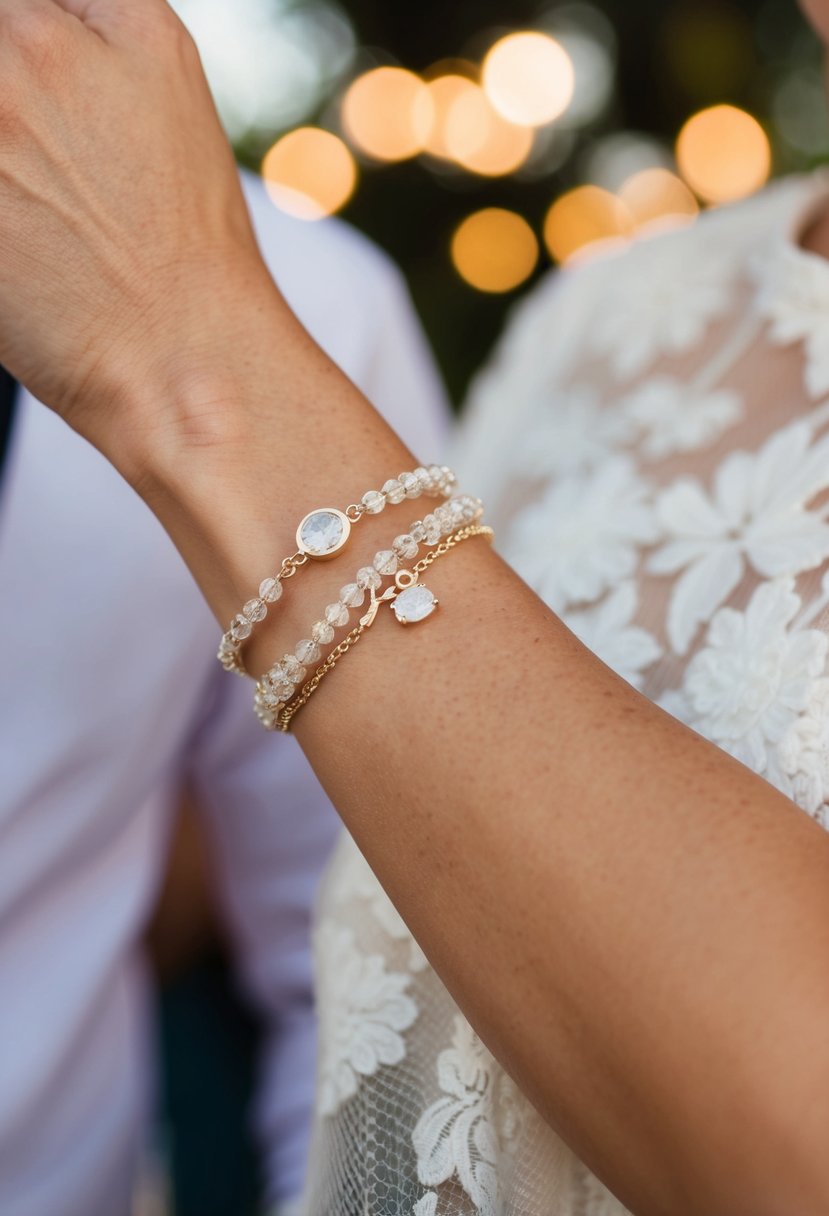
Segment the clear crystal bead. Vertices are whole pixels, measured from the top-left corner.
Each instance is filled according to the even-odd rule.
[[[396,505],[403,501],[406,495],[405,490],[398,479],[394,478],[387,481],[382,487],[382,491],[388,503]]]
[[[453,522],[456,526],[463,522],[464,518],[464,504],[460,499],[456,499],[448,504],[448,508],[451,513]]]
[[[412,534],[400,534],[393,542],[392,548],[399,559],[407,559],[416,556],[419,547]]]
[[[286,681],[273,685],[273,691],[279,702],[286,702],[293,696],[296,691],[296,684]]]
[[[259,693],[259,700],[267,706],[273,708],[279,704],[279,698],[276,692],[272,686],[264,686]]]
[[[417,477],[411,472],[404,472],[399,475],[398,480],[403,487],[407,498],[415,498],[419,496],[422,491]]]
[[[321,652],[318,644],[310,639],[303,639],[295,646],[295,657],[303,664],[310,664],[319,660]]]
[[[289,678],[285,667],[284,662],[278,662],[267,672],[266,679],[273,683],[283,682]]]
[[[362,606],[365,598],[365,591],[356,582],[344,585],[341,589],[338,597],[341,603],[350,608]]]
[[[434,488],[433,492],[437,493],[442,490],[444,479],[443,471],[440,465],[432,465],[428,467],[432,478]]]
[[[347,607],[341,603],[337,602],[328,605],[325,610],[325,618],[328,623],[336,628],[344,626],[349,621],[349,612]]]
[[[373,566],[364,566],[357,572],[356,579],[357,586],[362,589],[379,588],[382,582],[382,577]]]
[[[436,508],[433,514],[437,520],[442,534],[447,535],[454,529],[454,524],[453,513],[447,505],[443,504]]]
[[[374,514],[382,512],[386,504],[386,498],[382,492],[374,490],[370,490],[363,495],[361,500],[368,514]]]
[[[254,623],[259,622],[265,618],[267,614],[267,606],[261,598],[254,598],[245,603],[243,610],[243,615],[249,620]]]
[[[260,584],[259,591],[260,597],[267,603],[272,603],[277,601],[281,597],[283,588],[280,580],[276,578],[267,578]]]
[[[285,679],[296,684],[300,682],[306,674],[306,670],[295,654],[285,654],[281,661],[281,666],[283,670]]]
[[[252,627],[251,623],[245,616],[238,614],[233,620],[229,631],[234,641],[239,642],[244,640],[249,637],[252,631]]]
[[[429,470],[423,466],[419,466],[414,470],[414,474],[418,481],[422,492],[428,494],[433,490],[434,484],[433,478]]]
[[[457,479],[452,469],[447,466],[441,466],[441,472],[443,473],[444,483],[447,489],[451,489],[457,485]]]
[[[463,502],[463,517],[464,521],[468,522],[474,519],[476,516],[478,508],[478,504],[472,498],[466,498]]]
[[[335,633],[334,629],[326,620],[316,621],[311,630],[311,635],[314,641],[322,645],[328,644],[333,640]]]
[[[422,523],[425,531],[425,539],[427,544],[435,544],[441,538],[441,526],[434,513],[430,513],[423,517]]]
[[[422,522],[423,521],[417,521],[412,525],[409,533],[418,544],[423,543],[426,539],[426,530]]]
[[[396,554],[391,550],[378,551],[373,561],[374,568],[380,575],[392,575],[397,571],[398,565],[398,559]]]

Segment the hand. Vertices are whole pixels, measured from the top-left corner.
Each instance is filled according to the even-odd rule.
[[[197,377],[249,331],[258,303],[277,297],[253,237],[232,154],[217,117],[194,44],[178,18],[162,0],[0,0],[0,360],[34,393],[116,461],[125,436],[167,424],[162,408],[167,386],[177,377]]]

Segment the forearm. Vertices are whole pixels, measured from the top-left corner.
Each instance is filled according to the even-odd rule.
[[[423,627],[402,632],[387,612],[296,718],[296,733],[333,801],[443,979],[480,1033],[548,1117],[639,1213],[778,1211],[765,1169],[790,1201],[793,1175],[801,1174],[800,1211],[819,1210],[821,1113],[807,1105],[825,1087],[829,862],[824,835],[774,790],[656,708],[598,662],[484,545],[475,541],[446,557],[428,576],[443,606]],[[169,388],[178,421],[149,455],[139,486],[175,539],[224,623],[292,545],[296,521],[316,505],[342,506],[412,463],[412,457],[276,301],[250,333],[251,349],[224,357],[220,373],[179,369]],[[308,569],[293,581],[247,651],[251,669],[261,671],[299,638],[355,570],[408,525],[415,503],[364,520],[347,558]]]

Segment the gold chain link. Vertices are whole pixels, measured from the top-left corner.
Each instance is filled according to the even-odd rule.
[[[295,698],[278,713],[275,720],[275,728],[283,732],[289,732],[292,718],[307,702],[319,686],[324,678],[347,652],[359,641],[373,620],[373,615],[368,625],[361,622],[336,646]],[[440,557],[444,555],[457,545],[470,538],[481,535],[485,536],[491,541],[495,534],[491,527],[472,524],[459,530],[443,541],[415,564],[411,569],[411,574],[418,575],[427,569]],[[396,594],[385,601],[391,603],[396,598]]]
[[[296,573],[297,569],[306,564],[309,559],[308,554],[298,550],[294,555],[288,557],[283,560],[279,573],[280,581],[290,577]]]

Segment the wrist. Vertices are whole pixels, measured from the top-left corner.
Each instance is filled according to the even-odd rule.
[[[180,469],[198,454],[207,455],[214,447],[230,455],[256,426],[256,416],[264,410],[275,412],[281,407],[279,365],[295,341],[299,325],[263,265],[218,283],[219,274],[180,274],[187,283],[187,292],[160,299],[131,337],[111,347],[88,391],[93,404],[80,403],[78,429],[95,444],[142,495],[153,487],[169,490],[178,485]]]
[[[192,537],[200,537],[200,551],[209,557],[192,570],[224,624],[256,590],[275,558],[294,551],[296,526],[306,512],[325,505],[344,508],[366,489],[417,463],[358,390],[311,339],[274,290],[255,308],[246,300],[244,333],[223,334],[220,342],[183,345],[170,356],[153,361],[143,379],[132,378],[123,415],[131,421],[122,430],[117,466],[162,522],[182,552],[193,552]],[[286,626],[302,608],[303,596],[280,614]],[[321,569],[303,579],[309,591],[325,582]]]

